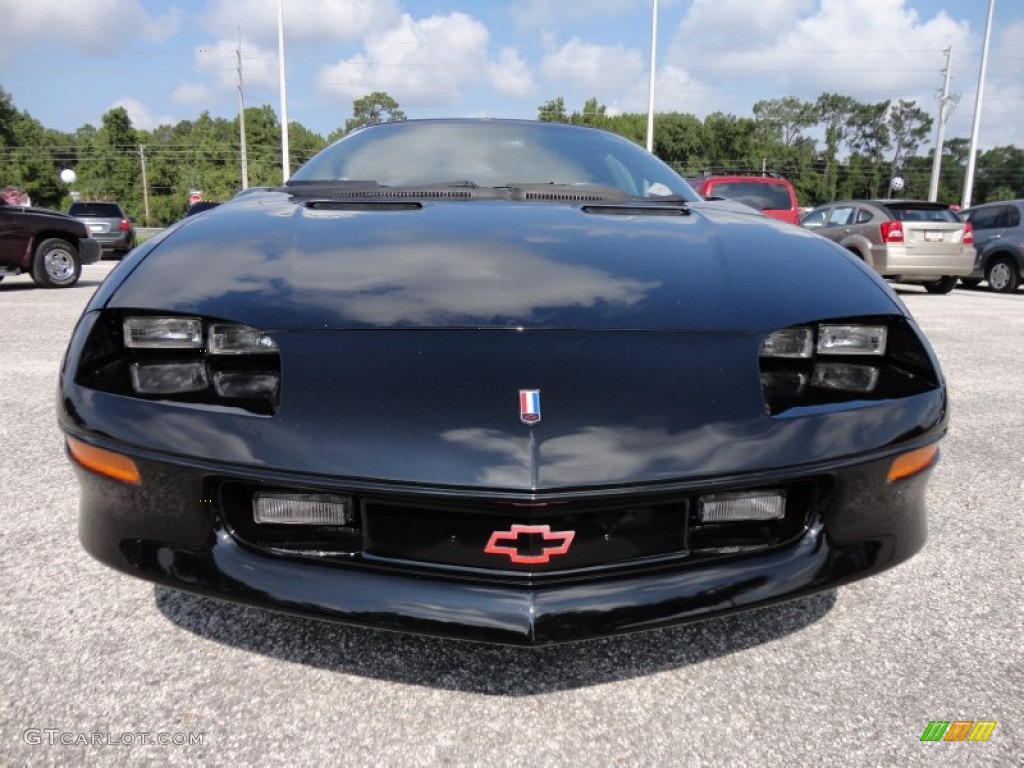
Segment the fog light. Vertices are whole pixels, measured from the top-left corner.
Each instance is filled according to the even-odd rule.
[[[139,394],[171,394],[201,391],[207,388],[208,384],[205,364],[201,362],[186,362],[182,363],[135,363],[130,366],[133,389]]]
[[[351,498],[327,494],[277,494],[257,493],[254,499],[254,521],[259,524],[275,524],[333,526],[351,526],[354,521]]]
[[[745,492],[710,494],[699,497],[697,510],[700,523],[713,523],[778,520],[784,518],[785,504],[785,491],[751,491]]]
[[[879,376],[879,369],[869,366],[846,364],[835,364],[830,363],[816,365],[813,371],[811,381],[812,386],[824,389],[840,390],[858,393],[870,393],[876,388]]]
[[[884,355],[886,346],[887,330],[886,326],[870,325],[823,325],[819,327],[817,350],[819,354],[842,355],[862,355],[879,356]]]
[[[131,348],[196,349],[202,347],[202,323],[199,317],[126,317],[123,323],[124,346]]]
[[[789,358],[809,358],[812,352],[813,344],[813,334],[810,328],[787,328],[769,334],[762,342],[759,353],[760,357]]]
[[[276,373],[216,372],[213,375],[214,389],[219,396],[227,398],[273,398],[276,394],[279,382],[279,377]]]
[[[243,325],[220,323],[210,325],[208,346],[211,354],[226,355],[273,353],[278,351],[277,345],[270,338],[254,328]]]

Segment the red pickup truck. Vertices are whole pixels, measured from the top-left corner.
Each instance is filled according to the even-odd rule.
[[[87,226],[75,219],[58,212],[24,205],[11,205],[0,195],[0,280],[9,275],[28,273],[37,285],[48,288],[72,287],[79,279],[82,265],[97,262],[101,254],[100,244],[91,237]]]

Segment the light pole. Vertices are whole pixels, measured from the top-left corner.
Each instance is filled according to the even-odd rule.
[[[978,82],[969,153],[961,207],[968,208],[971,203],[975,170],[977,149],[979,136],[984,86],[993,19],[994,7],[994,0],[989,0],[988,12]]]
[[[652,27],[650,51],[650,63],[649,96],[647,128],[646,149],[653,154],[654,124],[655,71],[656,63],[656,46],[657,30],[658,8],[658,0],[653,0],[652,13]]]
[[[279,82],[281,109],[281,135],[282,157],[282,183],[288,181],[290,173],[288,127],[284,43],[284,27],[283,0],[278,0],[279,12],[278,16],[279,26]]]

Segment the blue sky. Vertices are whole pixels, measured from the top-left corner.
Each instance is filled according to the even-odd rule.
[[[536,117],[538,105],[560,95],[572,110],[594,95],[612,111],[646,111],[652,0],[284,0],[289,118],[325,136],[351,116],[353,98],[381,89],[395,97],[409,117],[457,116]],[[748,117],[756,100],[792,95],[811,100],[829,90],[870,102],[907,97],[936,115],[944,48],[953,45],[953,91],[961,96],[947,127],[947,137],[970,135],[987,0],[659,0],[656,108],[704,115],[718,110]],[[0,0],[0,83],[17,105],[53,129],[72,130],[85,123],[99,124],[102,113],[116,105],[124,106],[139,129],[196,117],[202,111],[229,118],[237,114],[236,59],[240,28],[246,104],[271,104],[278,112],[277,0],[192,0],[174,3],[151,0]],[[995,20],[981,129],[981,146],[1024,145],[1024,4],[1019,0],[995,0]]]

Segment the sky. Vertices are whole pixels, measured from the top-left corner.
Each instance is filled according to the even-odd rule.
[[[612,112],[647,112],[653,0],[283,0],[288,118],[326,137],[352,116],[352,101],[372,91],[387,91],[410,119],[445,116],[536,117],[539,105],[562,95],[570,112],[594,96]],[[792,95],[811,102],[824,92],[836,92],[867,102],[910,98],[936,117],[946,48],[952,46],[951,92],[960,98],[947,121],[946,137],[970,137],[988,5],[985,0],[659,0],[655,97],[656,110],[692,113],[701,118],[718,111],[749,117],[756,101]],[[0,84],[17,106],[50,127],[70,132],[87,123],[99,126],[103,112],[122,105],[138,129],[195,118],[205,110],[215,117],[234,118],[238,109],[237,53],[240,47],[246,106],[270,104],[279,115],[278,0],[0,0]],[[994,0],[994,22],[980,128],[980,147],[1024,145],[1024,1]]]

